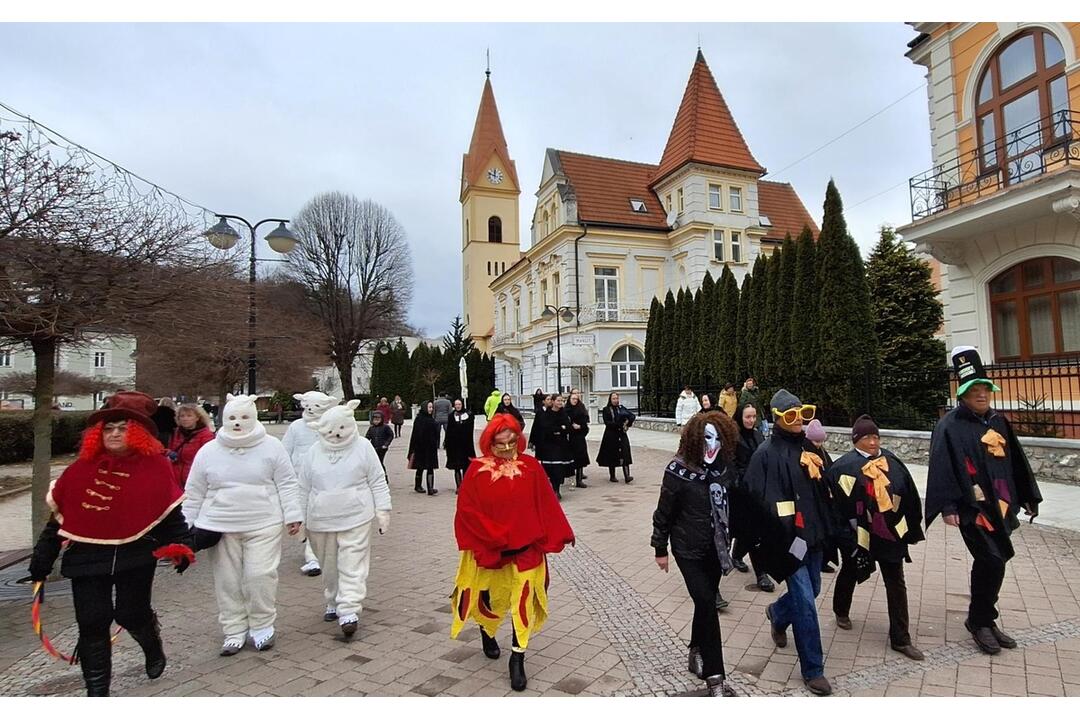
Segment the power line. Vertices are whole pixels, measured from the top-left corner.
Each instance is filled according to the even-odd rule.
[[[847,205],[845,209],[852,209],[869,201],[887,193],[903,185],[907,184],[910,181],[906,178],[899,182],[875,194],[865,198],[851,205]]]

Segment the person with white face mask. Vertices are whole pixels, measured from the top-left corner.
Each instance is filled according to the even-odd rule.
[[[266,433],[264,426],[258,421],[254,395],[236,396],[229,394],[222,415],[222,426],[214,440],[203,447],[197,455],[189,473],[184,508],[185,515],[197,530],[222,533],[220,541],[210,552],[221,626],[226,637],[220,655],[234,655],[242,649],[249,634],[257,650],[271,649],[275,641],[276,595],[284,524],[290,536],[299,533],[303,517],[298,483],[287,452],[280,441]]]
[[[310,427],[310,423],[317,422],[325,411],[338,405],[339,398],[315,391],[292,395],[299,403],[303,412],[302,417],[290,423],[282,442],[289,455],[294,468],[298,468],[305,454],[319,439],[318,433]],[[321,568],[310,543],[304,542],[304,562],[300,569],[303,574],[312,577],[321,575]]]
[[[302,503],[309,542],[324,569],[325,622],[337,620],[345,637],[350,638],[355,634],[367,588],[373,520],[377,523],[380,535],[389,530],[391,499],[382,464],[371,442],[359,434],[354,415],[359,400],[352,400],[347,403],[327,410],[311,427],[319,434],[319,442],[306,453],[298,469]]]

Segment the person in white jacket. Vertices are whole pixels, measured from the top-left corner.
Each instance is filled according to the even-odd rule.
[[[701,410],[701,405],[690,386],[685,386],[677,401],[675,416],[676,425],[681,426],[688,422],[693,416]]]
[[[267,434],[263,425],[258,421],[254,395],[236,396],[229,394],[222,415],[222,426],[215,438],[200,449],[190,470],[183,509],[185,517],[198,530],[221,533],[221,539],[210,551],[220,623],[225,637],[221,656],[234,655],[242,649],[249,634],[257,650],[268,650],[275,643],[276,595],[284,525],[292,536],[299,532],[303,518],[299,486],[288,454],[279,440]]]
[[[384,469],[372,444],[360,434],[353,414],[359,400],[352,400],[347,403],[327,410],[318,421],[309,424],[319,434],[319,442],[305,455],[299,468],[299,479],[308,539],[323,568],[325,609],[324,620],[329,622],[337,619],[344,636],[349,638],[355,635],[367,590],[373,524],[377,524],[381,535],[389,529],[391,500]]]
[[[282,442],[289,455],[294,468],[299,468],[304,455],[318,441],[318,433],[308,424],[318,420],[325,411],[337,405],[340,399],[315,390],[293,395],[303,409],[302,417],[290,423]],[[309,542],[304,543],[304,561],[299,570],[304,574],[311,577],[321,575],[321,566]]]

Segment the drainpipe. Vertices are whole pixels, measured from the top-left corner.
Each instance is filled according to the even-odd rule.
[[[582,234],[578,236],[574,239],[575,269],[575,300],[576,304],[575,317],[575,326],[580,328],[580,315],[581,311],[580,300],[580,276],[579,253],[579,241],[588,234],[588,227],[587,223],[583,222],[581,224],[584,230]]]

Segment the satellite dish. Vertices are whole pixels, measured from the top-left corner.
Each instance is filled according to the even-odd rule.
[[[678,213],[673,209],[668,212],[666,216],[666,224],[672,227],[677,227],[677,221]]]

